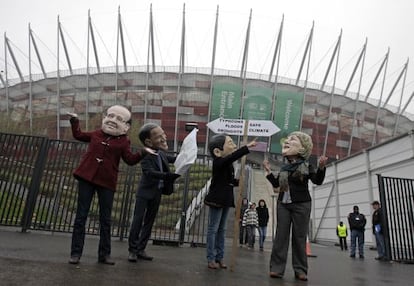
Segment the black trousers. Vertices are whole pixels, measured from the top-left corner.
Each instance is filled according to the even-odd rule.
[[[83,180],[79,180],[78,185],[78,202],[72,237],[71,252],[71,256],[81,257],[83,251],[85,235],[85,226],[93,197],[96,191],[98,196],[99,210],[99,225],[100,237],[98,251],[98,256],[100,260],[111,255],[111,235],[110,231],[111,223],[111,214],[114,195],[114,191],[101,187]]]
[[[347,244],[346,237],[339,237],[339,241],[341,250],[345,250],[343,249],[347,250],[348,249]]]
[[[145,249],[149,239],[150,239],[152,229],[159,207],[161,199],[161,193],[152,199],[148,199],[141,197],[137,197],[136,200],[133,219],[128,240],[129,244],[129,252],[137,253]]]
[[[295,274],[307,274],[308,268],[308,264],[306,250],[306,244],[308,232],[308,228],[311,210],[311,202],[292,203],[284,204],[278,201],[277,208],[277,223],[275,239],[274,238],[270,262],[270,271],[278,273],[283,275],[285,271],[289,246],[290,234],[292,230],[291,241],[292,239],[292,265]]]

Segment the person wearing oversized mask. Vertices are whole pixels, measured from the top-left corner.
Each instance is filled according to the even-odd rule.
[[[133,165],[138,163],[146,154],[149,150],[143,149],[134,154],[130,151],[130,140],[126,134],[131,125],[131,112],[126,108],[119,105],[109,107],[102,121],[101,129],[88,132],[83,132],[80,128],[78,115],[74,113],[69,113],[72,132],[74,138],[80,141],[89,143],[87,149],[73,175],[78,181],[78,194],[76,215],[73,228],[70,259],[69,264],[78,264],[82,255],[84,245],[85,231],[85,226],[92,200],[95,193],[97,193],[99,205],[99,214],[100,238],[98,250],[98,262],[103,264],[114,265],[115,263],[111,258],[111,214],[114,196],[116,189],[118,174],[118,168],[121,158],[127,165]]]
[[[273,244],[270,262],[270,277],[275,278],[282,278],[284,274],[287,260],[290,233],[292,229],[292,264],[296,280],[308,281],[307,275],[308,267],[306,249],[308,231],[311,209],[311,198],[308,185],[309,179],[313,184],[321,185],[325,177],[327,157],[323,156],[319,157],[319,163],[317,168],[309,163],[309,158],[312,152],[313,145],[311,137],[307,134],[302,132],[297,131],[289,134],[282,144],[282,154],[284,161],[279,173],[276,177],[271,171],[270,164],[266,159],[263,163],[264,168],[266,172],[266,177],[273,187],[280,189],[277,205],[277,225],[276,234]]]

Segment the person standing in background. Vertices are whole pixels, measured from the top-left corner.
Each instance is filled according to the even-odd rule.
[[[374,211],[372,215],[372,227],[373,233],[375,236],[378,255],[378,256],[374,258],[377,260],[387,260],[385,250],[385,244],[383,231],[384,229],[383,214],[379,201],[374,201],[372,204]]]
[[[262,198],[260,201],[259,199],[258,205],[256,209],[258,215],[259,233],[259,243],[260,251],[263,251],[264,243],[266,237],[267,231],[267,227],[269,219],[269,214],[268,209],[266,203]]]
[[[355,258],[356,252],[356,247],[358,246],[359,257],[360,259],[364,259],[364,234],[365,230],[366,220],[365,216],[361,213],[359,211],[359,207],[355,205],[353,208],[353,212],[348,215],[348,220],[351,232],[351,251],[350,256],[351,258]]]
[[[242,225],[246,228],[248,236],[248,249],[253,249],[254,247],[255,237],[255,233],[256,229],[258,226],[258,216],[255,203],[249,202],[249,208],[244,212]]]
[[[343,224],[343,221],[340,221],[338,227],[337,225],[336,233],[339,239],[340,246],[341,250],[345,250],[346,251],[348,249],[347,244],[347,240],[346,242],[347,236],[348,234],[346,225]]]
[[[244,227],[242,223],[243,221],[243,217],[245,212],[249,207],[249,202],[247,198],[245,196],[242,200],[242,202],[240,212],[239,234],[239,243],[240,247],[248,243],[248,237],[246,229],[246,227]]]

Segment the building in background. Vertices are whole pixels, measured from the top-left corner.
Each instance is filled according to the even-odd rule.
[[[277,71],[283,20],[280,27],[278,41],[275,47],[273,62],[269,74],[249,73],[247,69],[250,23],[247,30],[241,69],[237,71],[216,69],[214,59],[214,44],[211,67],[198,68],[185,65],[185,17],[183,21],[179,67],[156,66],[153,54],[154,47],[151,9],[148,51],[148,64],[141,66],[127,66],[124,53],[124,62],[111,67],[100,67],[93,32],[93,27],[89,20],[88,58],[96,57],[93,67],[88,60],[85,69],[68,69],[49,73],[45,71],[31,29],[28,36],[34,51],[29,62],[37,61],[42,68],[42,74],[22,75],[7,36],[5,36],[5,56],[18,72],[19,79],[7,79],[7,64],[4,73],[0,74],[0,93],[1,131],[6,132],[16,125],[21,133],[47,136],[60,139],[71,139],[69,122],[66,117],[67,111],[79,114],[85,130],[92,130],[101,125],[102,114],[106,108],[114,104],[121,104],[131,109],[134,126],[140,126],[146,122],[154,122],[162,126],[168,135],[170,145],[177,151],[186,134],[185,123],[192,122],[199,124],[198,138],[200,153],[204,153],[209,134],[205,124],[217,118],[271,120],[282,130],[270,138],[258,138],[261,151],[268,151],[276,157],[281,151],[281,142],[286,135],[295,130],[300,130],[311,135],[314,143],[313,156],[325,154],[332,160],[344,158],[389,139],[406,133],[414,128],[414,116],[406,111],[414,93],[404,105],[400,100],[400,106],[396,107],[387,104],[394,90],[381,100],[370,99],[370,94],[364,95],[326,85],[326,78],[333,73],[329,64],[324,81],[319,84],[309,82],[305,71],[312,43],[313,27],[307,42],[297,79],[289,79],[273,73]],[[361,61],[365,56],[365,44],[348,83],[348,87],[355,78],[355,71],[362,68]],[[70,68],[70,56],[64,44],[60,52],[63,56],[57,62],[66,59]],[[121,23],[118,27],[118,43],[124,48]],[[58,21],[58,42],[66,43]],[[394,86],[399,84],[407,70],[406,64]],[[338,60],[338,48],[332,53],[331,64]],[[372,85],[376,82],[388,57],[388,53]],[[337,48],[341,43],[338,37]]]

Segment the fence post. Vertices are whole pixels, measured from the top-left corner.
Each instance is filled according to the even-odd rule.
[[[122,200],[120,220],[120,241],[123,241],[125,235],[129,229],[129,224],[127,227],[127,223],[128,223],[130,218],[128,217],[130,209],[132,202],[131,196],[132,192],[134,186],[132,185],[133,181],[133,177],[135,176],[136,172],[136,168],[132,167],[128,167],[127,172],[124,189],[124,194]]]
[[[22,217],[21,225],[22,227],[22,232],[26,232],[30,228],[34,210],[36,202],[40,187],[42,175],[44,171],[49,145],[49,138],[41,138],[41,142],[39,148],[40,148],[38,154],[33,170],[32,179],[30,184]]]

